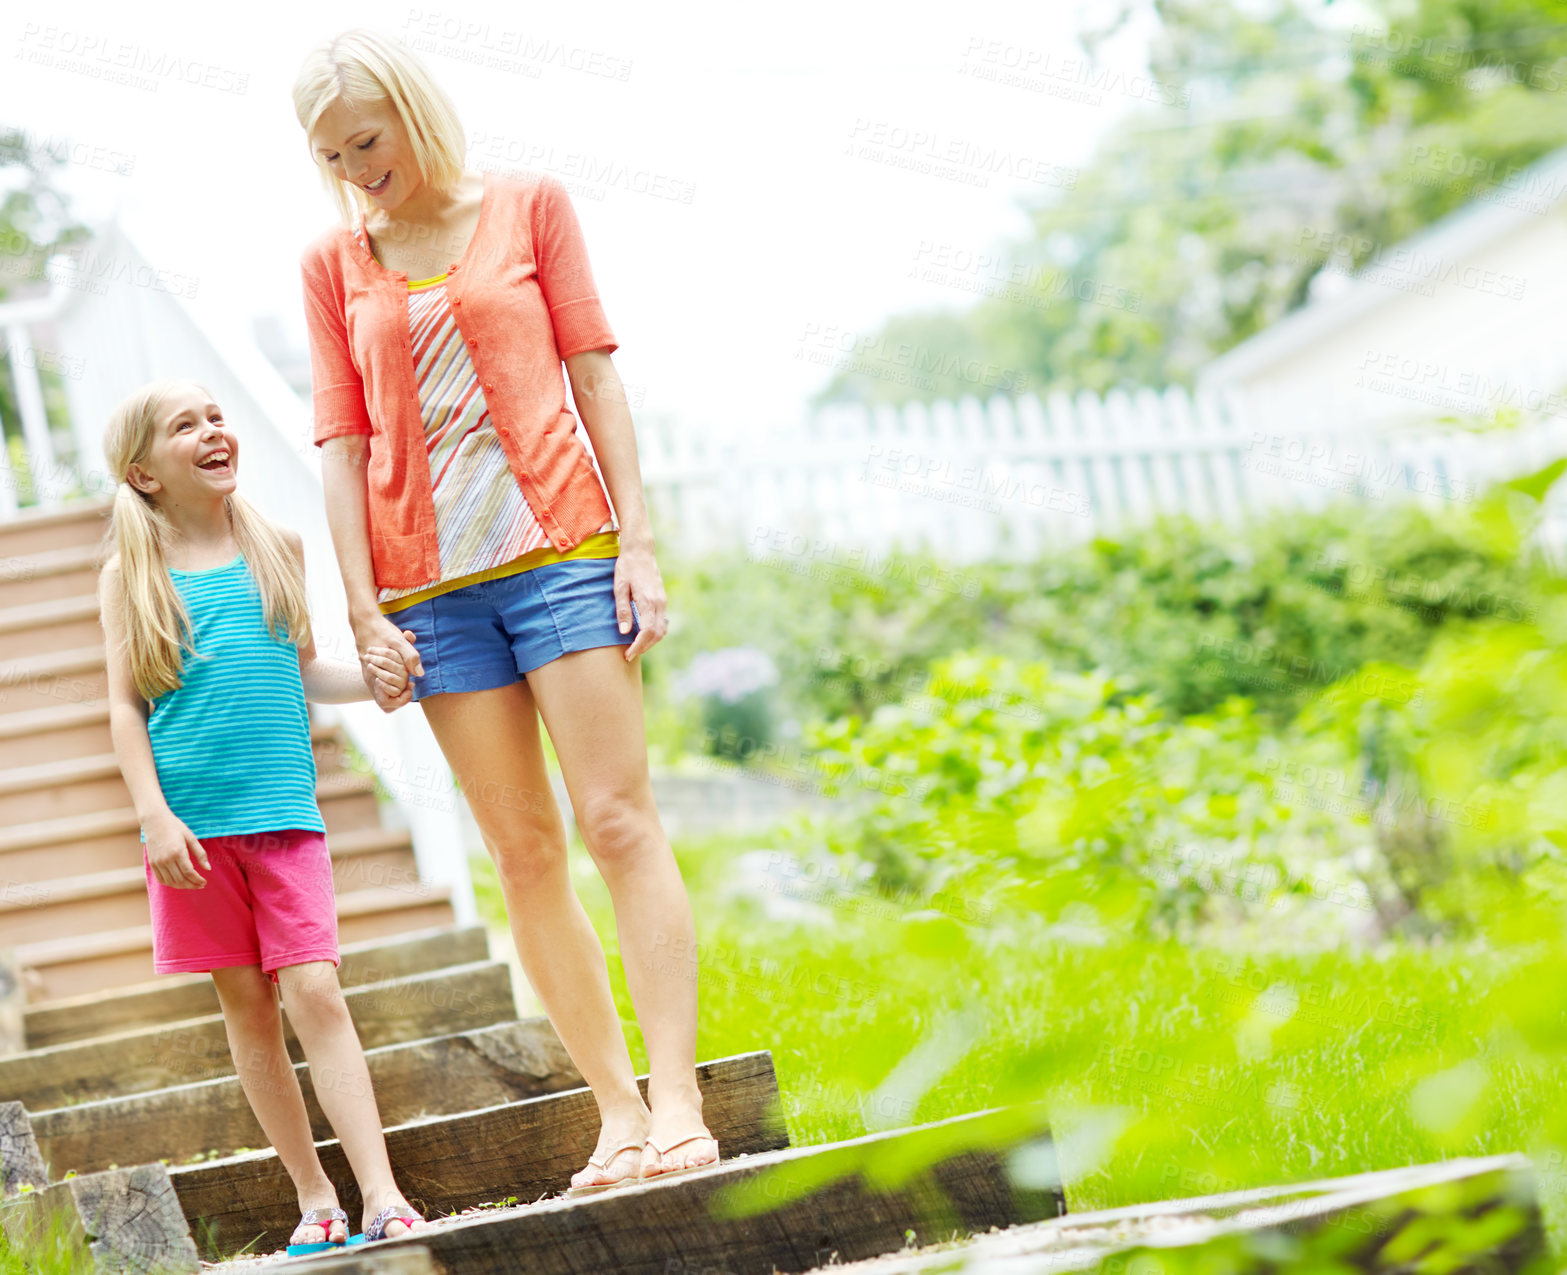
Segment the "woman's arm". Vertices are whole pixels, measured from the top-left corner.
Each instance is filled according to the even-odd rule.
[[[640,631],[625,653],[628,661],[661,639],[667,630],[666,596],[654,557],[654,538],[648,517],[633,425],[626,394],[607,348],[575,352],[564,360],[576,407],[591,441],[620,529],[621,559],[616,571],[616,603],[622,632],[629,632],[631,620],[630,602],[635,600]]]
[[[626,393],[608,350],[596,349],[572,354],[564,360],[577,409],[592,443],[618,521],[622,547],[654,549],[654,539],[647,515],[633,424]]]
[[[364,668],[319,655],[313,636],[299,651],[300,673],[306,699],[320,703],[347,703],[373,699],[387,712],[410,701],[411,690],[402,661],[389,648],[374,646],[360,657]],[[302,579],[305,571],[304,541],[297,531],[286,527],[281,530],[299,565]],[[329,497],[328,509],[333,508]]]

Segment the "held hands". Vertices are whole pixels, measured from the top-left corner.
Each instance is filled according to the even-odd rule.
[[[361,655],[362,671],[375,701],[384,712],[390,713],[412,701],[412,689],[407,667],[402,656],[390,646],[372,645]],[[417,640],[412,632],[404,630],[402,635],[410,642]]]
[[[180,889],[202,889],[207,882],[196,870],[196,864],[204,871],[211,872],[211,865],[205,850],[185,823],[169,812],[145,822],[147,862],[157,880],[169,887]]]
[[[425,670],[414,644],[418,638],[413,631],[400,629],[383,615],[373,614],[368,619],[353,624],[355,639],[360,655],[362,676],[376,703],[388,714],[412,701],[411,677],[425,675]]]

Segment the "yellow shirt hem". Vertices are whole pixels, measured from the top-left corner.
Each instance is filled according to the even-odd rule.
[[[382,614],[390,614],[434,597],[472,584],[518,574],[538,567],[565,560],[614,558],[619,555],[618,530],[613,529],[591,535],[563,554],[549,544],[533,550],[509,562],[448,580],[410,594],[379,603]]]

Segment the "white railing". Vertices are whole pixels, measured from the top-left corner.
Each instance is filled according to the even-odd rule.
[[[794,429],[755,440],[658,418],[638,421],[639,454],[659,536],[693,552],[732,547],[841,555],[848,550],[926,549],[952,561],[1038,555],[1063,542],[1122,530],[1161,513],[1187,513],[1200,520],[1238,521],[1255,511],[1282,506],[1314,508],[1342,496],[1372,504],[1409,498],[1436,507],[1474,501],[1491,481],[1532,471],[1567,452],[1567,418],[1547,414],[1512,430],[1483,432],[1406,419],[1373,425],[1296,403],[1276,412],[1233,391],[1197,395],[1176,387],[1160,392],[1025,396],[886,407],[837,406],[805,417]],[[1545,538],[1555,547],[1564,543],[1567,502],[1553,501]]]
[[[317,450],[311,442],[310,412],[247,337],[227,331],[221,320],[197,313],[193,280],[156,269],[117,225],[108,224],[69,261],[52,262],[48,296],[0,303],[0,326],[7,334],[10,367],[26,436],[28,465],[40,505],[60,504],[74,485],[95,498],[115,489],[102,453],[102,429],[115,403],[139,383],[165,376],[192,377],[210,390],[241,438],[241,492],[269,516],[300,531],[306,545],[307,579],[317,646],[322,654],[358,664],[326,516]],[[422,713],[404,710],[388,715],[366,702],[312,707],[323,721],[339,723],[394,798],[395,808],[410,830],[421,881],[449,886],[457,922],[472,923],[477,915],[466,856],[458,798],[450,771]],[[68,402],[74,459],[50,437],[38,375],[40,365],[60,374]],[[8,469],[0,475],[0,517],[16,510],[21,477]]]

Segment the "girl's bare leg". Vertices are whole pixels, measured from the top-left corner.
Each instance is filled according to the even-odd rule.
[[[211,971],[223,1013],[230,1050],[242,1088],[262,1128],[294,1184],[301,1213],[313,1208],[339,1206],[336,1190],[319,1161],[299,1083],[286,1049],[277,998],[272,983],[257,965],[221,968]],[[308,1225],[299,1232],[299,1242],[347,1241],[345,1225],[333,1219],[329,1228]]]
[[[340,987],[335,966],[329,961],[312,961],[277,970],[282,1001],[308,1063],[316,1098],[341,1144],[362,1192],[364,1226],[385,1206],[409,1204],[396,1185],[389,1162],[382,1125],[362,1047]],[[395,1219],[386,1225],[388,1239],[427,1225],[419,1219],[411,1227]]]

